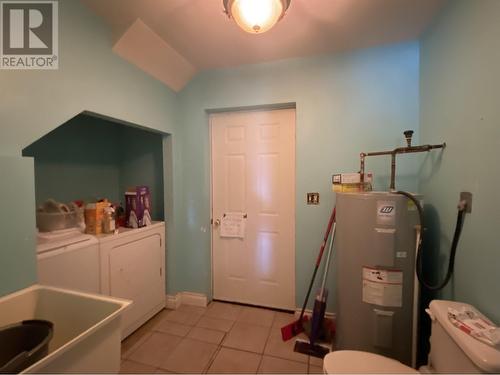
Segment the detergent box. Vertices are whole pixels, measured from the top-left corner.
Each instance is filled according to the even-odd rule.
[[[372,171],[364,174],[364,186],[361,185],[361,173],[344,173],[336,174],[332,175],[332,190],[335,192],[348,192],[371,191],[372,189],[373,175]]]
[[[151,213],[151,199],[149,187],[145,186],[138,186],[134,188],[129,188],[125,193],[125,204],[126,222],[126,226],[130,228],[137,228],[146,226],[152,224]]]

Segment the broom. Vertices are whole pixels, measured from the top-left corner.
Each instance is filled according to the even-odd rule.
[[[326,262],[321,289],[315,299],[311,325],[311,332],[309,337],[309,341],[299,340],[298,338],[295,344],[294,351],[314,356],[322,359],[330,350],[324,346],[316,344],[316,342],[324,329],[324,318],[328,293],[326,286],[326,280],[327,280],[331,256],[335,237],[336,227],[336,223],[334,223]]]
[[[303,323],[304,321],[304,314],[308,301],[310,294],[322,257],[327,242],[334,222],[335,222],[336,208],[334,207],[331,214],[323,241],[321,245],[320,250],[318,255],[313,273],[306,296],[302,308],[301,313],[298,320],[292,322],[287,325],[282,327],[281,332],[283,341],[286,341],[296,336],[304,331]]]

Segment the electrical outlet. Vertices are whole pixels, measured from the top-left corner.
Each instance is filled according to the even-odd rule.
[[[460,195],[460,201],[465,201],[466,203],[466,208],[465,212],[467,213],[471,213],[472,207],[472,193],[468,192],[461,192]]]

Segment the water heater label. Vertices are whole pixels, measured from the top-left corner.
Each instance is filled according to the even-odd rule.
[[[363,267],[362,274],[363,281],[362,296],[363,302],[380,306],[395,307],[402,307],[403,271],[378,269],[367,267]]]
[[[386,225],[395,225],[396,213],[396,201],[377,201],[377,224]]]

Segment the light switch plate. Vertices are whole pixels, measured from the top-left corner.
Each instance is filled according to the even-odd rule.
[[[307,193],[307,204],[310,205],[319,205],[319,193],[315,192],[311,192],[313,193]]]

